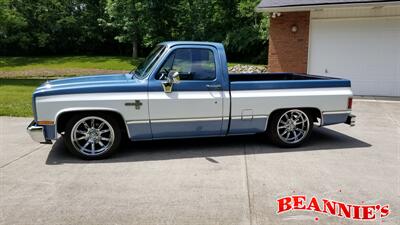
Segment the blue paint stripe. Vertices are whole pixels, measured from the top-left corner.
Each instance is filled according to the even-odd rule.
[[[342,123],[345,123],[350,113],[344,113],[342,114],[323,114],[323,125],[330,125]]]
[[[231,123],[230,128],[228,134],[241,134],[256,133],[260,133],[265,131],[266,130],[267,118],[256,118],[249,120],[235,119],[231,119]]]
[[[253,82],[245,81],[239,81],[231,82],[231,91],[238,90],[257,90],[280,89],[290,89],[313,88],[322,88],[345,87],[350,87],[352,83],[348,80],[343,80],[340,79],[336,80],[301,80],[279,81],[251,81]]]
[[[147,85],[143,85],[124,83],[126,84],[107,84],[94,86],[92,85],[85,85],[77,87],[78,86],[72,87],[59,88],[49,89],[42,89],[35,92],[33,94],[34,97],[47,96],[55,95],[70,94],[74,94],[97,93],[104,93],[127,92],[147,92]]]
[[[34,118],[34,121],[37,122],[37,117],[36,104],[36,100],[34,94],[32,97],[32,110]]]
[[[152,122],[151,127],[153,135],[153,138],[164,138],[187,137],[193,137],[216,136],[222,136],[221,128],[222,122],[222,116],[221,120],[205,121],[193,121],[171,122]]]
[[[128,138],[135,140],[147,140],[152,139],[152,135],[150,125],[149,123],[140,123],[136,124],[127,124],[127,126],[129,130],[130,137]]]
[[[57,139],[57,137],[56,126],[54,125],[45,125],[44,127],[43,125],[45,137],[46,140],[53,140]]]

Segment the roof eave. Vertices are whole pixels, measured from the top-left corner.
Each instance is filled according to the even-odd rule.
[[[372,6],[374,7],[381,6],[400,5],[400,2],[375,2],[371,3],[359,3],[339,4],[334,4],[314,5],[294,6],[283,7],[279,7],[263,8],[256,7],[256,12],[288,12],[305,11],[309,11],[322,9],[329,8],[334,8],[355,7],[365,7]]]

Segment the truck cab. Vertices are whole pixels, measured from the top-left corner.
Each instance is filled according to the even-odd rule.
[[[162,55],[160,61],[153,69],[148,76],[149,114],[151,121],[152,139],[165,138],[194,137],[205,136],[218,136],[226,134],[229,120],[229,108],[230,106],[228,73],[225,53],[221,44],[211,43],[192,43],[188,42],[177,45],[170,44],[166,44],[167,48],[165,54]],[[168,76],[172,73],[178,73],[179,79],[179,83],[172,80],[168,81]],[[164,89],[169,87],[172,89],[168,91]]]

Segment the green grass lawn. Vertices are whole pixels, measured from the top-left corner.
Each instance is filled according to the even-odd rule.
[[[126,72],[136,68],[143,59],[134,60],[130,57],[110,56],[67,56],[63,57],[0,57],[0,78],[25,78],[48,79],[53,79],[63,77],[84,75],[97,74],[109,74]]]
[[[111,56],[67,56],[63,57],[0,57],[0,116],[11,116],[28,117],[32,116],[31,101],[32,92],[42,83],[47,79],[53,79],[61,77],[91,74],[112,73],[117,73],[121,71],[129,71],[138,66],[143,59],[133,60],[129,57]],[[245,63],[229,63],[230,67],[239,64],[247,64]]]
[[[42,83],[46,80],[26,79],[0,79],[0,116],[12,116],[27,117],[32,116],[32,110],[31,106],[32,96],[32,92]]]
[[[2,71],[20,71],[45,68],[46,69],[63,69],[67,68],[86,69],[93,69],[116,70],[130,70],[138,64],[141,59],[133,61],[131,57],[117,56],[66,56],[64,57],[0,57],[0,67]]]

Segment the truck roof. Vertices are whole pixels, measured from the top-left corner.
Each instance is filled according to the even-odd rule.
[[[169,47],[170,47],[178,45],[209,45],[214,47],[219,48],[223,47],[222,43],[213,42],[197,41],[166,41],[168,42],[163,42],[159,44],[165,45]]]

